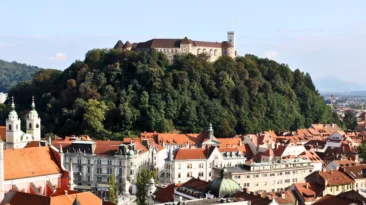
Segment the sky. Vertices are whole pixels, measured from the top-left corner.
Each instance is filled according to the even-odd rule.
[[[136,0],[132,1],[114,0],[97,1],[91,0],[64,0],[60,1],[40,0],[24,1],[14,0],[0,0],[0,59],[8,61],[15,61],[47,68],[65,69],[76,60],[83,60],[87,51],[96,48],[112,48],[118,40],[134,42],[146,41],[152,38],[182,38],[186,36],[192,40],[213,41],[223,41],[227,39],[226,31],[235,31],[236,37],[236,49],[239,55],[252,54],[262,57],[266,57],[288,65],[293,69],[298,69],[310,73],[313,79],[320,79],[331,76],[344,80],[366,85],[366,68],[364,60],[366,59],[366,0],[345,1],[341,0],[309,0],[305,1],[279,0],[274,1],[270,0],[239,0],[235,1],[227,0]]]

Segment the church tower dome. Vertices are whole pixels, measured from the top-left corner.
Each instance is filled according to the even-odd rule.
[[[33,98],[32,96],[32,102],[31,106],[32,110],[28,113],[26,123],[27,130],[27,134],[31,134],[33,138],[34,141],[40,141],[41,139],[41,120],[38,115],[38,113],[35,108],[34,96]]]
[[[7,148],[13,148],[11,149],[21,148],[16,145],[22,142],[21,136],[22,138],[23,133],[20,129],[21,124],[21,120],[20,120],[16,111],[15,108],[14,98],[12,96],[11,110],[6,121],[6,144]]]

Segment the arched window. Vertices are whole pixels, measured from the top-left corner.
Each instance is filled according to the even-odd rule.
[[[203,53],[206,53],[206,49],[203,49]]]
[[[17,131],[19,129],[19,125],[17,123],[16,128]]]
[[[213,51],[214,50],[210,49],[209,54],[212,55],[213,55]]]
[[[199,47],[197,50],[197,54],[200,54],[201,53],[201,49]]]
[[[214,53],[215,57],[217,54],[217,50],[215,48]]]
[[[39,128],[39,124],[36,124],[36,128]]]
[[[12,130],[12,126],[9,124],[8,128],[10,132]]]
[[[32,129],[32,123],[29,123],[29,129]]]

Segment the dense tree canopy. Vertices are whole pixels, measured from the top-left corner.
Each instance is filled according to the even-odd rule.
[[[350,131],[355,131],[357,127],[357,120],[356,113],[355,113],[352,111],[346,111],[345,114],[343,121],[347,129],[352,130]]]
[[[207,128],[210,121],[214,126],[216,136],[223,137],[230,136],[237,133],[256,133],[271,129],[276,131],[291,130],[309,126],[313,123],[326,123],[335,122],[335,118],[330,109],[316,90],[310,75],[299,70],[291,71],[287,65],[277,63],[271,60],[259,58],[253,55],[240,56],[235,59],[228,57],[222,57],[212,63],[208,61],[208,57],[203,54],[196,56],[190,54],[176,56],[172,65],[168,65],[166,56],[153,50],[143,53],[137,53],[133,51],[108,50],[94,49],[87,53],[84,61],[76,61],[68,68],[62,72],[54,70],[41,70],[34,75],[33,81],[19,84],[9,91],[9,95],[14,96],[16,100],[17,110],[26,111],[30,109],[31,94],[35,96],[37,108],[42,118],[43,134],[52,132],[59,135],[82,134],[88,134],[95,138],[104,139],[117,139],[130,132],[135,134],[141,131],[152,131],[165,132],[173,130],[179,130],[183,132],[199,132]],[[1,113],[0,117],[3,123],[7,114]]]
[[[8,62],[1,60],[0,61],[0,92],[8,92],[8,89],[20,82],[31,80],[34,73],[40,70],[40,68],[39,67],[22,64],[15,62]]]

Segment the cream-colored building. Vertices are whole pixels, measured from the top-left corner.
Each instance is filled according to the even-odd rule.
[[[297,182],[305,182],[305,177],[313,172],[313,166],[311,165],[311,161],[300,159],[284,159],[279,162],[274,163],[270,162],[266,162],[246,164],[240,166],[228,168],[227,176],[234,180],[249,191],[256,191],[277,192],[285,190],[288,187]],[[218,177],[221,170],[216,168],[213,171],[213,178]]]
[[[189,54],[197,55],[203,53],[207,54],[210,58],[210,61],[214,61],[223,56],[229,56],[233,58],[236,56],[235,43],[235,34],[232,30],[227,33],[227,41],[217,42],[196,41],[189,39],[186,37],[182,39],[152,39],[148,41],[144,42],[135,43],[131,44],[128,40],[124,44],[120,39],[114,47],[114,49],[130,50],[143,51],[147,51],[153,48],[160,52],[164,53],[168,58],[169,62],[173,63],[174,55],[191,53]]]
[[[205,149],[201,148],[189,149],[179,149],[173,153],[173,150],[169,151],[168,157],[165,162],[165,175],[166,183],[181,183],[185,182],[189,180],[193,177],[206,181],[212,180],[212,168],[232,167],[240,165],[245,163],[246,158],[239,148],[235,147],[225,148],[220,148],[213,146]]]

